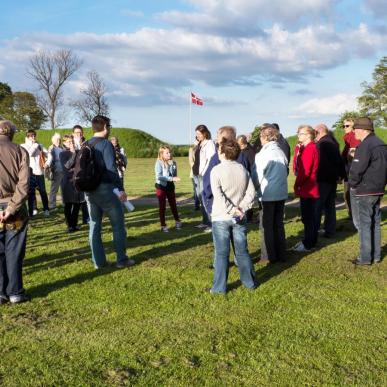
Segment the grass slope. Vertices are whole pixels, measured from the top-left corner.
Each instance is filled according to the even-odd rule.
[[[159,146],[166,143],[143,131],[137,129],[123,128],[113,128],[111,131],[111,136],[118,136],[120,144],[125,150],[128,157],[146,158],[151,157],[157,157]],[[58,129],[54,130],[38,130],[38,141],[47,147],[51,144],[51,138],[56,131],[62,135],[71,133],[72,129]],[[188,147],[184,146],[174,145],[173,149],[175,156],[188,155]],[[18,132],[15,137],[15,142],[20,143],[24,142],[25,136],[24,132]],[[92,131],[89,127],[84,129],[84,134],[87,139],[92,137]]]
[[[166,234],[159,232],[157,207],[139,206],[133,214],[125,214],[128,233],[128,253],[138,264],[131,269],[117,270],[110,268],[96,272],[91,266],[86,227],[76,234],[66,234],[63,213],[59,211],[47,219],[39,215],[31,221],[24,270],[25,286],[33,298],[31,303],[15,306],[5,305],[0,308],[0,385],[5,386],[69,385],[74,386],[173,385],[242,385],[246,386],[335,385],[381,386],[387,383],[385,358],[387,317],[385,304],[386,290],[386,262],[370,267],[354,267],[348,261],[358,253],[358,239],[345,215],[345,210],[339,210],[337,240],[319,240],[319,249],[302,256],[289,251],[287,264],[271,265],[254,264],[261,287],[254,291],[248,291],[239,285],[237,269],[231,266],[229,278],[230,290],[226,297],[209,295],[202,290],[210,286],[213,273],[208,267],[213,255],[211,236],[200,232],[193,226],[199,222],[199,214],[188,207],[180,207],[184,228]],[[153,159],[130,160],[126,178],[127,192],[152,190]],[[302,228],[298,209],[288,207],[285,220],[288,246],[292,246],[300,239]],[[177,187],[179,195],[190,194],[187,160],[177,159],[183,180]],[[259,232],[256,225],[250,225],[248,237],[250,251],[254,260],[259,257]],[[109,262],[115,262],[109,223],[105,220],[103,237]],[[384,213],[382,239],[384,257],[387,243],[386,212]],[[169,215],[167,221],[172,227],[173,221]]]

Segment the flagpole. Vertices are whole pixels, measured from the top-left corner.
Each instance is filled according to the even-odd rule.
[[[191,95],[191,91],[189,94],[189,141],[188,145],[191,146],[192,132],[192,122],[191,124],[192,118],[192,106]]]

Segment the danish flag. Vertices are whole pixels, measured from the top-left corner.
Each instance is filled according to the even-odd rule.
[[[191,91],[191,99],[192,103],[200,106],[203,106],[204,104],[203,100],[193,93]]]

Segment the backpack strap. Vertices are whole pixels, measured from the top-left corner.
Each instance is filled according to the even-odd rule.
[[[91,148],[94,148],[96,144],[105,139],[105,138],[100,137],[96,137],[93,139],[85,141],[82,145],[87,145]],[[93,140],[95,141],[92,141]]]

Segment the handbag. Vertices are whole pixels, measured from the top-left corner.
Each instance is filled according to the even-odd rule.
[[[54,171],[52,166],[49,166],[44,169],[44,174],[45,178],[49,180],[49,181],[53,181],[54,179]]]
[[[45,168],[46,160],[46,158],[43,151],[41,150],[39,154],[39,166],[43,169]]]

